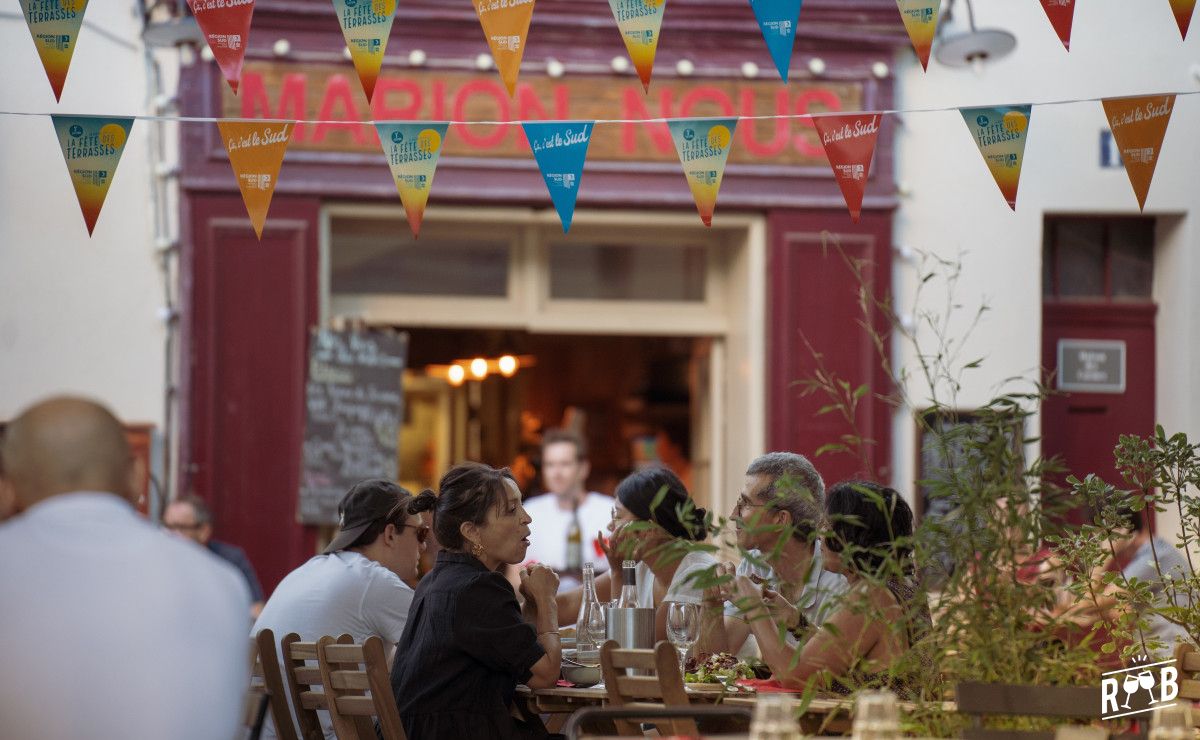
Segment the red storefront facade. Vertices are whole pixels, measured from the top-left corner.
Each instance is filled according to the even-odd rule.
[[[494,70],[476,70],[476,58],[488,50],[469,2],[422,0],[401,2],[373,105],[368,105],[343,48],[343,38],[327,0],[258,1],[239,97],[231,96],[213,63],[184,67],[180,84],[183,115],[305,118],[330,122],[299,126],[283,167],[262,240],[255,240],[215,126],[183,127],[181,144],[184,236],[185,347],[180,486],[210,499],[221,537],[246,547],[268,588],[314,551],[315,529],[294,523],[299,475],[308,331],[322,319],[322,209],[335,204],[393,204],[399,201],[372,128],[351,122],[388,119],[512,121],[508,126],[451,126],[429,205],[549,209],[545,186],[520,133],[520,119],[636,119],[685,116],[790,114],[892,108],[891,60],[907,43],[893,0],[807,0],[801,13],[790,85],[779,82],[748,4],[742,0],[673,0],[666,13],[653,83],[646,94],[632,72],[614,74],[611,60],[626,55],[606,1],[540,0],[534,13],[519,90],[510,100]],[[802,394],[794,382],[813,373],[816,350],[825,366],[856,386],[885,387],[874,344],[859,327],[858,284],[831,239],[851,258],[866,260],[865,276],[881,294],[891,287],[891,218],[895,203],[892,119],[884,120],[860,223],[852,224],[810,123],[799,120],[741,122],[714,218],[755,215],[765,222],[765,294],[747,297],[763,303],[765,351],[764,447],[811,453],[849,429],[835,414],[814,415],[829,399]],[[647,211],[697,216],[663,124],[598,125],[580,193],[579,211]],[[824,456],[819,465],[828,480],[855,474],[888,475],[891,413],[883,402],[864,400],[858,408],[857,431],[874,440],[863,457]],[[566,66],[561,78],[545,73],[550,58]],[[681,76],[678,61],[692,61],[695,73]],[[425,52],[421,65],[409,60],[413,49]],[[745,62],[757,64],[757,78],[748,78]]]

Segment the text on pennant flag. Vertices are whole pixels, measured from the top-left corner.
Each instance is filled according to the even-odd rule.
[[[1032,106],[1028,105],[1009,106],[963,109],[960,112],[994,180],[1011,208],[1015,210],[1024,152],[1030,123]]]
[[[519,70],[532,17],[535,0],[472,0],[500,76],[510,96],[514,95],[519,74]]]
[[[238,90],[254,7],[254,0],[186,0],[223,75],[235,94]]]
[[[787,83],[798,19],[801,10],[802,0],[749,0],[769,52],[782,80]]]
[[[1075,0],[1041,0],[1041,4],[1049,20],[1065,48],[1069,51],[1070,45]]]
[[[648,91],[667,0],[609,0],[610,6],[631,60],[646,91]]]
[[[371,101],[380,72],[387,43],[394,20],[397,5],[395,0],[332,0],[351,58],[357,72],[367,100]]]
[[[133,118],[51,115],[52,120],[70,177],[90,236],[103,206],[133,124]]]
[[[295,127],[293,122],[246,122],[218,121],[217,126],[231,163],[249,217],[257,237],[261,240],[262,231],[277,182],[282,162]]]
[[[701,219],[706,226],[710,226],[738,119],[734,118],[673,119],[667,123]]]
[[[589,121],[573,121],[569,122],[522,122],[523,129],[561,221],[564,233],[568,232],[572,221],[584,166],[594,124]]]
[[[1176,96],[1170,95],[1112,99],[1102,101],[1106,117],[1125,166],[1126,171],[1139,203],[1139,208],[1143,209],[1161,151],[1161,147],[1170,121]]]
[[[89,0],[19,0],[28,27],[56,99],[60,100],[80,29]]]
[[[826,116],[814,116],[812,120],[820,136],[836,180],[843,194],[852,219],[856,224],[860,219],[863,197],[880,128],[881,115],[877,113]]]
[[[382,147],[407,216],[414,238],[418,237],[433,180],[449,124],[445,122],[414,122],[410,123],[377,123],[376,127]]]
[[[916,53],[922,65],[923,69],[927,69],[930,54],[938,21],[938,16],[941,0],[896,0],[906,30]]]
[[[1191,19],[1193,15],[1196,4],[1196,0],[1170,0],[1171,9],[1176,20],[1182,38],[1186,39]]]

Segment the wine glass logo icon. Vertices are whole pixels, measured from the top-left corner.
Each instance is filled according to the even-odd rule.
[[[1129,709],[1129,699],[1138,691],[1140,684],[1138,676],[1128,672],[1123,679],[1122,688],[1126,694],[1125,702],[1121,707],[1125,709]]]

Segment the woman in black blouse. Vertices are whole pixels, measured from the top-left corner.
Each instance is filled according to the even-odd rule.
[[[522,563],[527,549],[530,518],[521,505],[521,495],[510,473],[477,463],[463,463],[450,470],[440,481],[433,528],[443,548],[434,567],[418,585],[392,669],[391,682],[408,740],[542,738],[547,733],[536,716],[523,719],[511,704],[516,685],[523,682],[533,689],[554,686],[559,675],[561,658],[555,597],[559,580],[552,570],[540,565],[521,571],[521,590],[527,601],[524,616],[511,585],[497,569],[500,565]]]

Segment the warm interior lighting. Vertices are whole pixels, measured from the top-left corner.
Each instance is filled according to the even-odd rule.
[[[500,373],[505,377],[511,377],[515,374],[519,367],[517,358],[511,355],[503,355],[498,360],[498,368]]]
[[[459,386],[464,382],[465,378],[466,372],[462,365],[455,364],[449,367],[447,373],[447,379],[452,386]]]
[[[488,370],[488,363],[486,359],[478,357],[470,361],[470,371],[473,378],[480,380],[486,377]]]

